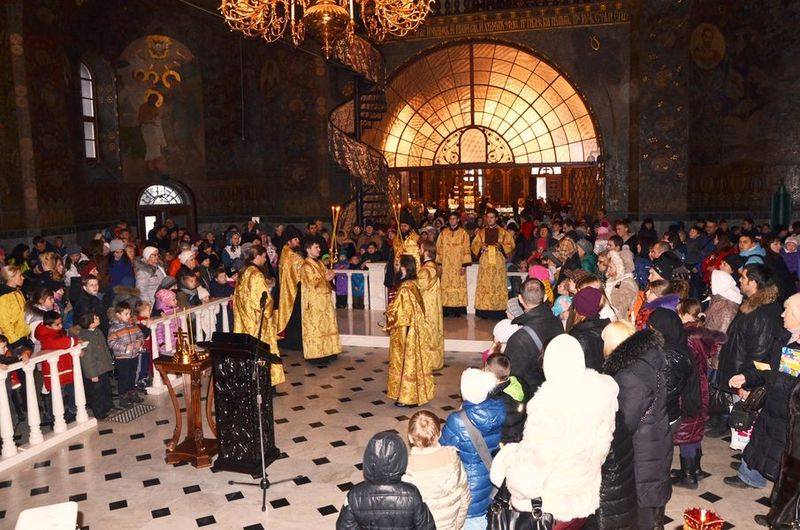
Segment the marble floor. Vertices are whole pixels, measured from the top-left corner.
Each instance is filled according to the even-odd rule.
[[[283,456],[268,468],[269,477],[274,483],[267,492],[267,513],[260,512],[261,491],[256,487],[229,485],[228,480],[248,480],[241,475],[194,468],[188,465],[174,466],[164,464],[164,440],[170,437],[175,423],[167,395],[145,399],[158,408],[127,424],[102,421],[95,432],[87,433],[0,476],[0,528],[12,528],[21,510],[71,500],[79,502],[81,527],[94,529],[162,529],[177,530],[206,527],[229,529],[332,529],[347,490],[362,479],[360,464],[365,444],[373,433],[392,428],[404,434],[409,410],[395,408],[385,395],[386,349],[348,347],[346,352],[328,366],[313,366],[304,362],[299,354],[290,352],[284,358],[288,378],[275,402],[276,439]],[[686,507],[699,506],[715,510],[730,522],[725,528],[754,528],[753,514],[766,512],[767,490],[735,490],[723,484],[722,477],[732,474],[729,465],[735,455],[722,440],[708,440],[705,445],[704,467],[713,474],[696,491],[676,490],[667,508],[671,529],[680,528],[680,515]],[[426,407],[444,417],[459,406],[458,381],[463,368],[480,364],[479,354],[447,352],[447,365],[437,376],[437,398]]]
[[[337,321],[341,335],[353,335],[378,337],[386,335],[381,326],[385,320],[383,311],[374,311],[337,309]],[[459,317],[452,317],[445,319],[444,335],[446,340],[492,341],[492,331],[497,322],[478,318],[473,315],[464,315]]]

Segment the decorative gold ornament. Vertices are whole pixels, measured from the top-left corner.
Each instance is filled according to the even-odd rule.
[[[356,31],[356,3],[362,23],[371,38],[380,43],[387,35],[403,37],[417,29],[425,20],[430,12],[433,0],[222,0],[219,9],[231,29],[242,32],[245,36],[262,38],[268,42],[273,42],[283,37],[288,26],[295,45],[301,45],[307,31],[319,40],[326,58],[330,58],[337,42],[350,37]]]

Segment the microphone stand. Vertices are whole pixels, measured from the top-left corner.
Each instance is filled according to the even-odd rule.
[[[260,448],[261,464],[261,480],[257,483],[228,480],[228,485],[247,485],[260,487],[262,494],[262,504],[261,511],[266,512],[266,493],[271,484],[267,477],[265,461],[264,433],[263,428],[263,401],[260,380],[260,359],[259,346],[261,339],[266,302],[268,294],[265,290],[260,297],[260,314],[257,344],[255,345],[253,359],[253,377],[256,382],[256,395],[258,419],[259,444]],[[299,477],[297,476],[292,478],[276,481],[275,484],[289,481]]]

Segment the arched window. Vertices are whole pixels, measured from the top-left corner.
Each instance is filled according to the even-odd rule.
[[[97,145],[96,141],[97,133],[97,129],[94,94],[94,83],[92,73],[85,63],[80,63],[81,103],[85,158],[90,159],[97,159]]]

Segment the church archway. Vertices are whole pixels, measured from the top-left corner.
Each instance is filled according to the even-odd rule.
[[[535,53],[512,44],[492,40],[451,43],[425,52],[400,67],[390,78],[386,91],[387,109],[382,118],[363,133],[363,139],[384,154],[395,178],[400,178],[400,199],[419,198],[428,203],[447,199],[452,207],[457,202],[469,209],[475,196],[491,194],[496,201],[509,204],[516,200],[515,193],[537,196],[537,191],[555,193],[568,200],[581,202],[575,210],[590,211],[602,205],[602,170],[596,163],[601,155],[599,132],[590,110],[580,91],[561,69]],[[595,193],[587,193],[586,182],[597,188]],[[587,180],[586,175],[593,173],[596,178]]]
[[[146,240],[150,231],[157,224],[164,224],[167,219],[172,219],[176,226],[185,228],[192,233],[196,233],[197,229],[195,215],[195,205],[193,195],[188,187],[181,183],[173,180],[156,183],[153,183],[141,189],[137,196],[137,214],[139,234],[142,241]]]

